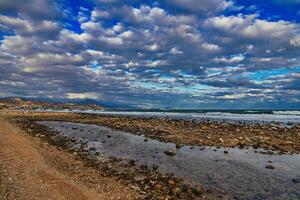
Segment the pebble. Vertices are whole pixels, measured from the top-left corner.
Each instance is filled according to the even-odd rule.
[[[265,168],[268,169],[274,169],[275,167],[271,165],[266,165]]]
[[[170,179],[168,182],[169,185],[175,185],[176,184],[174,180]]]
[[[173,156],[177,154],[171,150],[167,150],[163,152],[165,153],[164,154],[168,155],[169,156]]]
[[[300,178],[296,178],[292,179],[293,182],[296,183],[300,183]]]

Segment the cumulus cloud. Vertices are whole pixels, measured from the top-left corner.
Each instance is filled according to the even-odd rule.
[[[23,3],[17,0],[1,0],[0,3],[0,12],[3,13],[10,13],[21,14],[29,17],[33,19],[52,19],[56,18],[60,16],[60,13],[57,4],[54,4],[55,1],[49,0],[29,0],[25,2],[27,3]]]
[[[184,1],[178,0],[164,0],[166,4],[173,6],[180,11],[181,11],[205,14],[205,15],[209,15],[229,9],[229,8],[234,6],[234,5],[233,1],[221,0],[188,0]]]
[[[170,106],[169,101],[173,101],[172,106],[181,106],[218,105],[219,101],[225,102],[240,101],[246,103],[261,99],[267,101],[283,102],[299,98],[299,76],[300,56],[299,23],[280,19],[264,18],[250,9],[243,13],[244,6],[227,0],[204,0],[172,1],[166,0],[157,2],[106,0],[97,0],[88,8],[80,6],[69,9],[64,1],[32,0],[23,6],[17,1],[9,0],[0,1],[0,87],[1,95],[78,99],[88,98],[121,104],[145,107],[158,106]]]

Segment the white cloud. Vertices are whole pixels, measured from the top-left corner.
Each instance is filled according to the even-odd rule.
[[[219,46],[215,44],[203,43],[202,46],[202,48],[206,49],[205,50],[213,52],[221,50],[220,49],[220,47]]]
[[[214,61],[218,63],[238,63],[244,60],[245,58],[246,57],[242,54],[238,54],[240,55],[235,55],[229,58],[224,57],[220,58],[215,58]]]
[[[297,47],[299,47],[300,45],[300,36],[296,36],[290,40],[290,45]]]
[[[100,94],[91,92],[88,92],[84,93],[68,93],[66,94],[66,98],[71,99],[96,99],[96,100],[100,98]]]
[[[267,21],[265,20],[257,19],[258,15],[244,15],[240,14],[236,16],[226,16],[214,17],[207,19],[204,23],[206,27],[211,28],[217,29],[226,33],[230,34],[234,34],[250,38],[285,38],[295,34],[297,29],[297,25],[290,22],[284,21],[282,20],[274,22]]]
[[[176,54],[181,54],[184,52],[180,50],[176,47],[173,47],[170,51],[171,54],[178,55]]]

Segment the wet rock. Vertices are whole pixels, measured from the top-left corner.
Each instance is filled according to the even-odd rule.
[[[265,168],[268,169],[274,169],[275,167],[271,165],[266,165]]]
[[[180,149],[183,145],[179,144],[176,144],[176,149]]]
[[[107,138],[111,138],[113,136],[109,135],[106,135]]]
[[[141,169],[145,170],[149,169],[148,168],[147,164],[141,164],[140,167]]]
[[[167,150],[163,152],[165,153],[164,154],[168,155],[169,156],[175,156],[177,154],[173,151],[171,150]]]
[[[296,183],[300,183],[300,178],[296,178],[292,179],[293,182]]]
[[[228,154],[229,153],[226,149],[224,152],[224,154]]]
[[[136,161],[132,159],[128,161],[129,164],[133,166],[134,166]]]
[[[152,168],[154,172],[155,171],[158,169],[158,165],[154,164],[153,164]]]
[[[91,151],[95,151],[97,149],[94,147],[90,147],[89,150]]]

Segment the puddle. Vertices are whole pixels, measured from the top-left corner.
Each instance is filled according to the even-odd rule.
[[[300,154],[290,155],[271,155],[255,153],[253,149],[223,148],[218,149],[211,147],[205,147],[204,150],[198,146],[184,146],[177,150],[174,143],[165,143],[150,139],[146,142],[144,137],[118,131],[114,131],[108,128],[95,125],[89,125],[76,123],[66,122],[42,121],[37,123],[47,126],[65,136],[73,137],[78,140],[88,141],[88,148],[93,147],[103,156],[107,157],[112,156],[119,158],[125,158],[137,160],[138,164],[146,164],[151,167],[154,164],[159,166],[158,170],[163,173],[173,173],[175,176],[183,178],[184,180],[193,184],[200,184],[205,186],[219,189],[228,192],[237,199],[300,199],[300,183],[294,183],[293,179],[300,178]],[[172,150],[177,155],[169,156],[164,153],[167,150]],[[267,169],[266,165],[271,165],[275,169]],[[263,151],[261,148],[256,151]],[[224,151],[228,152],[226,155]]]

